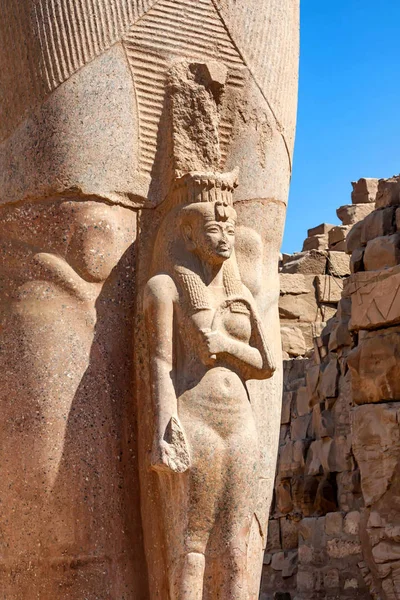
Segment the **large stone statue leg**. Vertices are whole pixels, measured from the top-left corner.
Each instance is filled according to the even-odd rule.
[[[133,433],[130,421],[131,354],[123,350],[130,345],[133,297],[127,277],[131,277],[134,256],[132,243],[136,227],[134,213],[121,207],[111,207],[97,201],[59,200],[1,207],[1,338],[2,342],[0,384],[2,408],[1,433],[1,479],[0,483],[2,534],[5,545],[0,580],[1,589],[9,598],[73,598],[106,594],[114,598],[134,588],[131,537],[133,533],[128,514],[129,499],[126,486],[135,476],[128,455]]]

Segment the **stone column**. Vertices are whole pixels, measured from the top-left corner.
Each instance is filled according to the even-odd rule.
[[[236,195],[239,229],[237,255],[243,281],[252,292],[274,342],[276,357],[280,352],[277,266],[290,176],[296,113],[298,46],[298,0],[18,0],[1,0],[0,47],[0,242],[0,399],[2,408],[0,478],[0,588],[11,600],[99,598],[134,600],[168,597],[151,576],[157,551],[152,545],[151,486],[143,489],[140,501],[138,468],[144,468],[146,448],[137,444],[137,431],[146,427],[146,397],[139,394],[132,375],[141,375],[141,347],[134,328],[135,305],[140,310],[140,294],[148,272],[149,248],[170,184],[165,98],[167,73],[174,64],[184,60],[197,63],[215,61],[226,66],[227,76],[220,127],[221,172],[240,167],[241,181]],[[269,504],[272,490],[280,418],[281,372],[271,380],[251,383],[250,392],[262,442],[263,470],[259,485],[259,509],[254,519],[248,557],[253,600],[257,597]]]

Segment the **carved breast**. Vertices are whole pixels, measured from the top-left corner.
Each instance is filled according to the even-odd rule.
[[[236,303],[222,310],[219,314],[217,312],[214,322],[213,329],[220,329],[231,337],[247,343],[249,342],[251,335],[251,329],[250,312],[245,306],[240,303]]]

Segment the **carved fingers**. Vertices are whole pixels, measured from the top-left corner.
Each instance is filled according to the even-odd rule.
[[[204,328],[200,330],[201,340],[203,347],[203,352],[208,362],[216,360],[218,354],[225,352],[229,352],[229,338],[218,330],[212,330],[208,328]]]

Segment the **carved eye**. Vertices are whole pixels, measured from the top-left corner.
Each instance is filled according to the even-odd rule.
[[[235,230],[232,228],[228,228],[227,230],[227,234],[232,236],[235,235]]]
[[[206,229],[207,233],[219,233],[219,228],[215,226],[211,227],[209,227]]]

